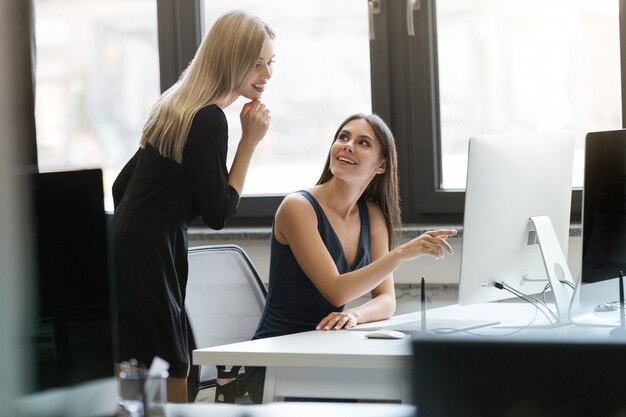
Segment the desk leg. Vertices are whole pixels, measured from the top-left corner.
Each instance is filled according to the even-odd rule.
[[[281,401],[285,399],[279,398],[275,396],[276,383],[278,372],[278,367],[266,367],[265,381],[264,384],[263,398],[262,403],[268,403],[276,401]]]

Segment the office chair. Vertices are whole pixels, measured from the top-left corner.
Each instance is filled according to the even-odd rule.
[[[231,244],[191,247],[188,252],[189,269],[185,304],[194,338],[191,342],[198,348],[202,348],[250,340],[255,331],[264,307],[267,291],[250,259],[241,247]],[[198,373],[198,389],[216,387],[215,402],[235,402],[235,398],[245,393],[245,383],[243,371],[239,366],[233,366],[228,371],[225,364],[216,367],[202,366],[198,369],[195,365],[190,374]]]

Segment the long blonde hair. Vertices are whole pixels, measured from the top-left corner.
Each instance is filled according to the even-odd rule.
[[[273,40],[275,35],[271,28],[260,18],[242,10],[234,10],[220,16],[202,41],[192,61],[175,84],[162,94],[154,106],[143,129],[140,147],[144,148],[148,144],[154,147],[161,155],[182,164],[183,151],[193,118],[199,109],[225,99],[242,84],[246,76],[253,68],[267,39]]]
[[[380,206],[384,216],[389,235],[389,249],[393,248],[401,225],[401,215],[397,167],[397,153],[393,133],[383,120],[376,114],[367,115],[359,113],[350,116],[342,122],[334,136],[333,143],[345,125],[352,120],[363,119],[369,123],[381,145],[383,157],[386,161],[386,169],[384,173],[377,175],[371,180],[363,194],[366,199],[376,203]],[[330,169],[330,151],[324,168],[317,185],[323,184],[331,179],[333,175]]]

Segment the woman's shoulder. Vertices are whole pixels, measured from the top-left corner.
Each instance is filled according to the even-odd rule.
[[[317,227],[317,215],[314,208],[301,192],[294,192],[285,196],[276,212],[274,225],[274,229],[277,235],[281,235],[283,230],[289,230],[295,227],[301,230],[306,229],[310,226]]]
[[[293,207],[300,208],[306,205],[310,205],[306,197],[305,196],[308,191],[304,190],[298,190],[300,191],[293,192],[286,195],[283,199],[280,205],[282,207]]]
[[[279,206],[277,212],[277,216],[292,216],[297,215],[308,212],[315,212],[310,202],[305,196],[307,192],[306,190],[300,190],[286,195]]]
[[[376,201],[366,200],[366,206],[367,206],[370,223],[370,227],[373,228],[384,226],[386,229],[386,224],[384,215],[380,206]]]
[[[228,140],[228,127],[226,118],[222,110],[216,105],[209,105],[199,109],[194,116],[189,130],[188,143],[196,144],[200,146],[207,146],[208,144],[221,142],[219,141],[206,141],[206,136],[222,139],[222,143]]]
[[[226,120],[225,114],[221,108],[215,104],[210,104],[199,109],[196,113],[193,119],[213,120],[217,120],[221,121]]]
[[[382,210],[380,206],[377,202],[370,200],[367,199],[365,200],[368,211],[370,213],[370,217],[373,214],[383,216]]]

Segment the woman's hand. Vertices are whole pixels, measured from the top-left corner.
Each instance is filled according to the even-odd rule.
[[[402,252],[404,257],[408,259],[413,259],[423,255],[430,255],[437,259],[443,259],[445,253],[452,254],[453,250],[447,241],[446,242],[447,237],[456,235],[458,231],[450,229],[438,229],[440,230],[429,231],[410,241],[398,247]]]
[[[348,329],[353,327],[359,322],[356,316],[353,312],[347,311],[341,312],[333,312],[328,315],[323,319],[320,322],[316,327],[316,330],[331,330]]]
[[[254,100],[244,105],[240,114],[240,118],[242,129],[242,141],[243,141],[254,147],[258,144],[265,135],[269,127],[271,119],[270,113],[266,106],[258,100]]]

